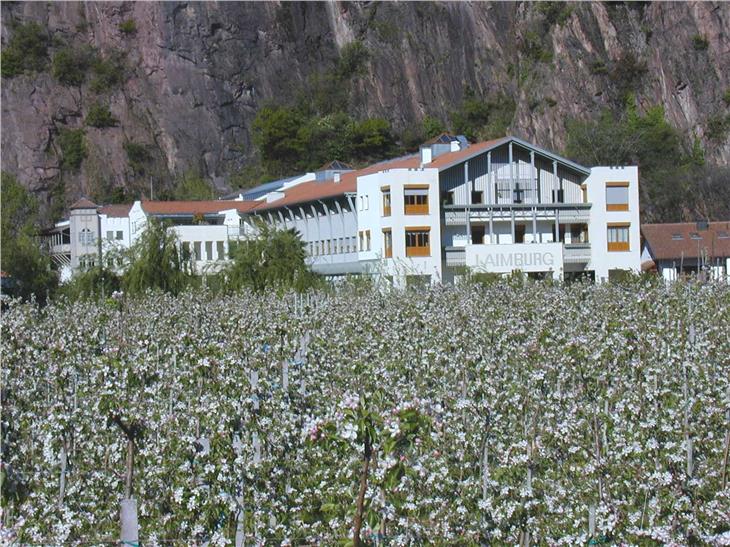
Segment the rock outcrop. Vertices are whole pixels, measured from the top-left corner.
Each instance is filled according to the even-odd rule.
[[[2,3],[2,41],[8,45],[15,24],[36,21],[53,38],[49,56],[65,45],[92,47],[101,58],[123,52],[125,67],[117,85],[97,93],[90,84],[64,85],[47,70],[2,78],[2,170],[12,173],[47,202],[62,183],[68,201],[104,185],[142,192],[193,168],[212,180],[221,192],[229,187],[229,178],[255,159],[251,126],[258,109],[268,101],[291,101],[311,75],[331,70],[345,45],[357,39],[370,51],[366,69],[354,82],[350,102],[353,115],[386,117],[398,131],[419,124],[426,114],[447,120],[469,87],[484,96],[505,94],[514,98],[516,105],[511,132],[559,151],[565,146],[565,121],[570,118],[590,119],[606,108],[620,109],[624,93],[634,91],[640,107],[663,104],[668,119],[689,141],[698,137],[709,161],[730,163],[730,141],[726,132],[708,134],[709,125],[728,118],[726,98],[730,85],[730,4],[718,2],[672,3],[415,3],[135,2],[42,3],[6,2]],[[78,169],[64,167],[58,138],[63,129],[85,128],[86,156]],[[105,103],[118,123],[112,127],[85,127],[85,117],[95,102]],[[145,147],[145,166],[131,164],[124,143]]]

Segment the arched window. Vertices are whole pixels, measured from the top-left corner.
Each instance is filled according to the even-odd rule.
[[[90,229],[84,227],[79,233],[79,241],[81,245],[93,245],[95,240],[94,235]]]

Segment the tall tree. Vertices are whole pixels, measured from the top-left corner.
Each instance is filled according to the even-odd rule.
[[[191,278],[186,272],[183,258],[175,235],[167,230],[165,224],[151,217],[144,232],[130,249],[130,263],[123,277],[123,286],[126,291],[133,294],[138,294],[150,289],[177,294],[187,286]]]
[[[232,289],[250,288],[257,291],[262,291],[269,288],[280,289],[292,288],[298,291],[303,291],[318,284],[318,278],[308,267],[305,262],[306,255],[303,242],[294,230],[284,230],[273,228],[263,223],[259,223],[257,237],[237,243],[230,252],[232,261],[223,273],[227,286]]]
[[[15,279],[17,286],[17,294],[24,298],[30,298],[33,294],[39,302],[45,302],[47,296],[56,288],[58,281],[56,274],[51,268],[51,260],[47,253],[43,252],[37,236],[37,201],[17,180],[13,175],[3,172],[0,178],[1,212],[1,232],[0,267]]]

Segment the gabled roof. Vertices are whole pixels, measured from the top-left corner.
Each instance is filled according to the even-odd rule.
[[[70,210],[81,209],[97,209],[98,205],[83,197],[70,206]]]
[[[128,217],[132,206],[131,204],[113,204],[103,206],[99,209],[99,213],[108,216],[106,217],[123,218]]]
[[[487,152],[505,144],[512,142],[558,162],[577,171],[587,175],[590,174],[590,169],[552,152],[521,139],[513,136],[508,136],[501,138],[474,144],[465,149],[440,155],[427,165],[429,167],[434,167],[442,171],[480,154]]]
[[[234,209],[240,212],[249,212],[258,206],[260,202],[250,201],[218,200],[209,200],[207,201],[142,201],[142,209],[148,214],[165,216],[166,215],[184,215],[207,214],[216,214],[222,211]]]
[[[697,223],[642,224],[641,231],[653,259],[658,260],[689,258],[697,258],[698,252],[707,254],[710,258],[723,257],[730,257],[730,221],[723,221],[719,222],[710,222],[707,229],[699,229]]]

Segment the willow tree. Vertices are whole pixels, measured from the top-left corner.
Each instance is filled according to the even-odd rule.
[[[130,263],[123,277],[123,286],[126,291],[133,294],[138,294],[150,289],[177,294],[187,286],[190,280],[190,275],[186,273],[183,256],[174,233],[167,230],[166,225],[158,220],[150,219],[145,231],[130,249]]]

